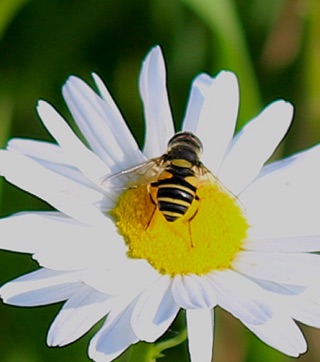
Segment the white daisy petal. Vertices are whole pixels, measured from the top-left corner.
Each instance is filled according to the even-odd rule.
[[[260,325],[244,323],[248,328],[252,331],[263,341],[272,347],[290,356],[297,357],[302,353],[306,352],[307,347],[306,342],[300,330],[291,318],[286,315],[285,311],[279,311],[274,317],[265,324]]]
[[[146,58],[143,64],[139,80],[139,88],[143,103],[146,122],[146,133],[144,150],[143,152],[147,158],[151,158],[159,156],[165,152],[169,140],[174,134],[173,122],[168,97],[166,85],[166,71],[163,56],[160,47],[157,46],[152,49]]]
[[[186,313],[188,332],[188,345],[191,362],[212,362],[213,331],[214,317],[212,310],[204,309],[188,309]]]
[[[297,253],[290,253],[284,254],[271,252],[267,253],[251,251],[243,251],[237,255],[232,264],[233,268],[246,275],[279,283],[306,286],[318,283],[320,271],[320,255]]]
[[[34,253],[37,249],[39,241],[43,243],[43,230],[39,223],[40,220],[32,214],[20,213],[11,216],[7,218],[0,219],[0,227],[2,231],[0,235],[1,248],[5,250],[10,250],[18,252],[30,253]],[[39,233],[38,239],[42,241],[35,239],[35,235]],[[49,230],[48,236],[50,236],[50,232]],[[55,235],[53,239],[56,239]]]
[[[246,250],[250,250],[264,252],[283,252],[287,253],[296,252],[313,252],[320,251],[320,236],[302,236],[300,237],[290,237],[286,238],[284,237],[265,239],[254,239],[256,240],[248,239],[242,243],[242,248]]]
[[[211,285],[209,280],[205,277],[200,277],[196,275],[187,275],[183,276],[177,275],[174,279],[172,285],[172,290],[173,296],[176,302],[181,308],[188,309],[203,309],[207,308],[210,309],[214,307],[217,303],[216,295]]]
[[[230,270],[211,272],[210,279],[216,292],[219,305],[226,310],[242,321],[253,324],[259,324],[264,323],[272,317],[272,311],[268,304],[267,294],[259,286],[237,273]]]
[[[160,274],[154,269],[144,259],[127,259],[117,266],[109,270],[98,269],[91,268],[87,270],[82,280],[87,284],[100,291],[109,295],[124,295],[128,298],[133,298],[146,288],[159,279]]]
[[[84,334],[96,323],[107,314],[115,303],[114,299],[112,299],[105,294],[94,290],[91,288],[84,285],[77,289],[77,291],[64,305],[51,326],[47,338],[47,344],[50,346],[63,346],[72,342],[79,338]]]
[[[32,160],[14,151],[6,151],[0,150],[0,164],[1,174],[11,183],[25,190],[46,201],[62,212],[82,222],[93,225],[105,224],[106,217],[93,205],[102,200],[103,196],[101,193],[82,186],[71,180],[46,169]]]
[[[263,165],[272,154],[287,131],[291,123],[293,112],[293,106],[290,104],[281,100],[272,103],[259,115],[244,127],[237,135],[230,146],[230,149],[225,158],[219,171],[219,180],[231,191],[237,195],[247,187],[258,175]]]
[[[234,133],[237,116],[239,101],[239,93],[237,80],[234,74],[230,72],[224,71],[218,74],[216,78],[211,78],[203,73],[195,79],[193,83],[183,126],[183,130],[190,131],[196,134],[202,142],[204,147],[204,153],[202,159],[203,163],[216,175],[226,151]]]
[[[320,290],[318,285],[314,287],[305,288],[307,289],[298,295],[292,296],[289,300],[285,297],[282,298],[283,304],[292,317],[292,318],[305,324],[316,328],[320,328]]]
[[[109,104],[92,91],[90,87],[80,79],[73,76],[68,79],[63,89],[63,95],[74,118],[81,131],[90,145],[91,149],[115,172],[143,161],[144,157],[133,137],[128,137],[128,131],[124,131],[122,139],[122,133],[124,126],[124,122],[119,111],[115,111],[115,105],[113,101]],[[106,96],[105,89],[103,94]]]
[[[203,106],[210,89],[215,81],[215,79],[204,73],[202,73],[193,80],[187,105],[185,116],[182,125],[182,130],[190,132],[195,133],[196,135]]]
[[[44,212],[42,213],[23,213],[14,215],[4,219],[0,219],[0,227],[2,231],[0,235],[0,240],[1,248],[3,249],[34,254],[33,258],[38,261],[41,265],[53,270],[78,270],[90,267],[97,268],[99,265],[105,268],[115,265],[125,258],[126,248],[122,238],[115,230],[114,226],[110,219],[103,228],[94,228],[80,223],[59,213]]]
[[[127,161],[130,160],[130,167],[131,165],[131,160],[137,163],[142,162],[145,160],[143,155],[139,148],[137,143],[130,130],[124,120],[118,108],[105,85],[101,79],[97,74],[93,73],[92,76],[98,89],[101,96],[105,103],[103,103],[105,113],[108,114],[108,120],[115,119],[118,121],[114,122],[110,122],[110,126],[112,130],[113,135],[117,136],[121,135],[121,146],[124,150],[127,156]],[[134,160],[130,157],[135,156]]]
[[[309,288],[308,286],[294,285],[286,284],[282,283],[280,284],[272,281],[264,280],[250,276],[249,279],[251,280],[261,287],[265,290],[273,293],[273,297],[276,293],[276,295],[294,296],[299,295],[305,292],[305,290]]]
[[[69,161],[75,166],[92,181],[98,183],[103,176],[110,174],[110,170],[102,160],[91,151],[85,147],[83,143],[78,139],[62,117],[58,114],[52,106],[45,102],[39,101],[37,109],[39,114],[45,126],[59,144]]]
[[[290,304],[286,306],[287,310],[289,311],[292,318],[306,325],[316,328],[320,328],[320,311],[319,313],[320,305],[316,304],[308,300],[303,301],[305,302],[300,302],[298,300],[295,304],[295,301],[290,301]]]
[[[153,342],[163,334],[168,328],[179,311],[179,307],[174,300],[171,291],[171,283],[169,275],[161,278],[150,287],[145,290],[139,298],[133,312],[131,322],[132,328],[139,339],[149,342]]]
[[[319,221],[320,205],[319,201],[320,195],[320,174],[315,166],[319,163],[320,155],[320,145],[303,152],[295,155],[284,160],[273,163],[265,167],[261,175],[240,197],[241,202],[245,205],[248,222],[252,226],[249,230],[248,238],[252,239],[307,236],[320,235],[320,225]]]
[[[63,215],[51,215],[42,214],[38,215],[30,215],[30,217],[25,216],[22,223],[32,220],[34,225],[41,225],[42,229],[42,233],[38,230],[32,233],[28,232],[30,236],[34,236],[34,242],[37,242],[33,258],[45,267],[56,270],[77,270],[89,268],[110,268],[126,259],[125,255],[127,250],[122,237],[117,233],[111,220],[108,219],[103,227],[94,227],[88,226],[67,220]],[[43,242],[43,229],[48,233],[46,239],[46,243]],[[52,236],[50,235],[51,230]]]
[[[82,230],[86,233],[80,235],[81,230],[79,227],[69,228],[69,236],[73,238],[79,235],[79,239],[66,240],[65,238],[61,239],[56,248],[48,248],[47,250],[43,247],[33,255],[33,259],[37,260],[40,265],[56,270],[74,270],[86,268],[111,268],[126,259],[125,250],[126,249],[120,236],[113,230],[111,235],[107,233],[110,228],[102,228],[94,231]],[[60,228],[60,232],[63,233],[63,228]],[[77,241],[82,242],[79,246]],[[60,235],[57,231],[55,235]],[[61,236],[66,237],[66,233]],[[67,244],[63,248],[63,243]],[[53,251],[49,255],[49,250]]]
[[[110,138],[110,133],[105,124],[105,119],[99,111],[101,105],[97,97],[99,96],[91,95],[91,91],[84,82],[76,77],[71,76],[65,84],[63,88],[63,96],[73,117],[93,152],[101,158],[109,168],[114,168],[115,163],[105,146],[105,141],[108,145],[108,138]],[[94,100],[94,104],[86,101],[88,91]],[[109,136],[107,139],[102,140],[100,136],[106,132]],[[96,122],[90,122],[90,119],[94,119]],[[119,151],[119,145],[115,148]],[[115,141],[112,136],[112,142],[116,142]]]
[[[57,272],[46,269],[41,269],[25,275],[5,284],[0,291],[1,297],[5,303],[22,306],[36,306],[54,303],[62,301],[71,297],[79,287],[80,274],[77,272]]]
[[[71,163],[67,161],[67,160],[60,146],[56,144],[48,142],[36,140],[28,139],[14,138],[9,141],[7,145],[7,150],[14,150],[27,156],[31,158],[45,161],[54,163],[67,165],[71,167]]]
[[[34,160],[41,165],[46,168],[58,174],[68,178],[87,187],[96,188],[96,186],[89,179],[70,163],[67,159],[60,146],[52,143],[28,139],[11,139],[8,144],[7,148],[9,151],[13,150],[23,154]]]
[[[92,339],[89,346],[89,357],[96,362],[108,362],[113,360],[123,352],[129,345],[136,343],[138,339],[132,330],[130,322],[134,303],[130,303],[132,304],[122,310],[118,311],[113,310],[109,315],[104,325]]]
[[[109,107],[113,114],[112,119],[117,119],[117,122],[111,122],[116,124],[111,126],[118,127],[119,127],[119,132],[124,135],[127,141],[130,142],[132,147],[136,147],[136,142],[135,144],[134,138],[122,116],[119,109],[118,108],[109,91],[103,81],[99,76],[98,74],[94,73],[92,73],[92,77],[98,89],[100,97],[106,102],[108,107]]]

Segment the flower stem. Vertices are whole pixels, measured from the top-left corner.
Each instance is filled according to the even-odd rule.
[[[142,342],[135,344],[132,348],[130,362],[155,362],[157,357],[156,354],[155,345],[152,343],[149,343]]]
[[[160,342],[155,345],[155,349],[157,350],[158,354],[158,356],[161,356],[162,352],[163,351],[167,349],[175,347],[184,342],[187,338],[187,331],[185,327],[181,332],[174,337],[167,340],[163,341]]]
[[[116,360],[119,362],[156,362],[158,358],[163,357],[163,351],[167,350],[167,349],[175,347],[184,342],[187,338],[187,331],[185,327],[181,331],[172,338],[164,340],[160,342],[156,343],[152,343],[140,342],[136,344],[131,346],[129,350],[128,350],[121,356]]]

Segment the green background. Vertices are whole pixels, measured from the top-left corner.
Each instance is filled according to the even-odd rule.
[[[38,98],[49,100],[72,123],[61,95],[61,87],[69,75],[76,74],[92,84],[90,73],[95,71],[104,79],[140,144],[143,140],[144,128],[142,111],[137,85],[141,61],[153,45],[160,44],[166,60],[170,98],[177,129],[183,116],[191,81],[202,70],[213,75],[223,68],[236,71],[240,83],[241,99],[239,127],[256,114],[269,102],[278,98],[290,100],[295,106],[295,120],[286,139],[274,157],[281,157],[318,143],[320,136],[320,2],[316,0],[236,0],[90,0],[0,0],[0,146],[4,147],[10,137],[24,137],[51,140],[39,121],[35,111]],[[60,305],[37,308],[19,308],[0,305],[0,362],[22,362],[89,361],[85,350],[94,330],[80,340],[65,348],[47,348],[45,342],[46,332]],[[286,362],[296,360],[285,356],[266,346],[228,314],[218,309],[215,330],[215,362],[254,362],[259,361]],[[46,204],[2,181],[1,186],[1,217],[23,210],[49,209]],[[0,283],[35,269],[36,265],[29,256],[0,252]],[[309,351],[297,360],[306,362],[320,361],[320,331],[302,326],[309,343]],[[186,345],[166,351],[163,361],[186,360]],[[168,337],[174,336],[183,320],[182,314],[178,323],[169,330]],[[121,361],[130,361],[132,355],[128,352]]]

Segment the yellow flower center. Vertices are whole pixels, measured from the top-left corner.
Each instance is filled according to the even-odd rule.
[[[246,238],[248,226],[242,210],[234,195],[230,194],[218,184],[208,184],[197,189],[198,200],[194,200],[185,215],[172,222],[168,222],[152,200],[156,200],[156,191],[154,187],[148,190],[147,186],[140,186],[136,188],[126,190],[119,198],[116,206],[111,213],[115,220],[119,231],[123,236],[128,246],[128,256],[132,258],[145,259],[162,274],[174,275],[178,274],[182,275],[192,273],[200,275],[205,274],[213,270],[228,268],[234,257],[240,249],[242,241]]]

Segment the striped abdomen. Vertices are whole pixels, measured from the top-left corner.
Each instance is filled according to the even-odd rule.
[[[181,217],[187,212],[194,199],[196,198],[196,187],[186,181],[183,177],[179,176],[174,176],[170,178],[164,179],[158,181],[155,186],[158,188],[157,193],[157,204],[160,211],[163,214],[167,221],[172,222]]]

